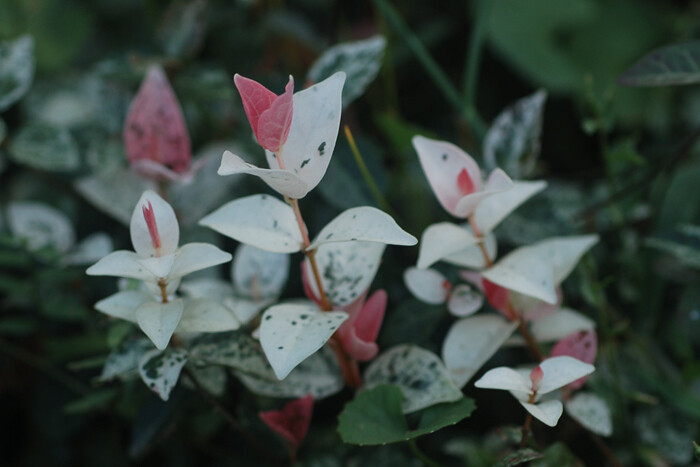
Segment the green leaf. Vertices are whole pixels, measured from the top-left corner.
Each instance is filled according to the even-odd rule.
[[[700,445],[699,445],[695,442],[693,442],[695,457],[696,461],[700,461]]]
[[[456,402],[434,406],[423,411],[418,426],[413,431],[409,428],[402,411],[403,397],[401,389],[393,385],[381,385],[372,389],[362,392],[352,401],[347,404],[339,417],[339,425],[338,430],[344,442],[352,444],[365,445],[377,445],[410,440],[426,434],[432,433],[440,429],[457,423],[471,414],[475,406],[471,399],[463,398]]]
[[[0,118],[0,142],[1,144],[4,140],[7,134],[7,129],[6,124],[2,118]]]
[[[95,391],[79,399],[72,401],[64,407],[64,413],[72,415],[79,414],[107,408],[120,392],[117,388],[107,388]]]
[[[646,55],[620,76],[619,80],[620,84],[631,86],[651,86],[682,85],[700,82],[700,40],[685,43],[671,45],[654,50]]]
[[[59,172],[66,172],[78,169],[80,165],[80,159],[78,147],[70,133],[67,129],[43,123],[32,123],[20,129],[11,142],[8,149],[10,156],[14,162],[36,169]]]
[[[143,355],[139,362],[139,374],[146,385],[159,396],[162,400],[167,401],[179,378],[182,369],[187,361],[187,352],[181,349],[175,349],[169,348],[163,351],[157,350],[152,350]]]
[[[34,45],[34,41],[31,36],[25,35],[13,41],[0,44],[0,112],[4,111],[17,101],[23,97],[29,89],[34,76],[34,59],[33,55]]]
[[[517,179],[522,179],[533,175],[540,152],[540,141],[544,106],[547,95],[546,91],[540,90],[535,93],[519,100],[499,114],[489,130],[484,140],[483,155],[486,167],[490,170],[500,167],[511,177]]]
[[[543,458],[544,456],[538,452],[533,450],[534,449],[527,448],[521,449],[504,457],[501,461],[496,464],[497,467],[510,467],[520,465],[533,460]]]
[[[347,107],[350,103],[363,94],[366,88],[375,78],[379,72],[386,47],[386,40],[381,36],[375,36],[368,39],[338,44],[325,51],[312,66],[308,73],[308,79],[315,83],[322,81],[338,71],[344,71],[347,75],[342,94],[343,108]]]
[[[672,231],[663,233],[657,237],[648,239],[646,243],[649,246],[671,254],[682,263],[688,266],[700,269],[700,226],[692,225],[684,225]]]

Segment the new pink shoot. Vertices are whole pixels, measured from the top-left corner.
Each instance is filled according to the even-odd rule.
[[[302,398],[287,403],[282,410],[260,412],[259,416],[264,423],[274,431],[285,439],[296,449],[301,443],[307,434],[311,419],[313,409],[314,399],[312,395],[308,395]]]
[[[148,201],[147,205],[143,205],[142,208],[143,215],[148,229],[152,244],[158,256],[159,256],[161,245],[161,240],[156,221],[154,211],[152,205],[150,201]]]

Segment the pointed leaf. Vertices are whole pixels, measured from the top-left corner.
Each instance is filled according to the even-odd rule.
[[[461,198],[456,205],[455,210],[457,217],[465,218],[471,215],[481,202],[496,194],[510,190],[513,186],[513,181],[509,178],[507,174],[500,169],[495,169],[490,175],[483,189],[480,191],[469,194]]]
[[[133,252],[120,250],[111,253],[100,260],[86,270],[86,274],[98,276],[112,276],[130,278],[154,282],[158,279],[151,271],[142,264],[142,258]]]
[[[599,397],[593,393],[579,392],[573,396],[570,400],[565,403],[565,409],[568,415],[577,421],[586,428],[591,431],[602,436],[608,436],[612,435],[613,430],[611,413],[606,403]]]
[[[377,208],[364,206],[350,209],[343,212],[326,225],[307,249],[307,251],[316,249],[323,244],[335,242],[358,241],[367,241],[378,242],[386,244],[411,246],[417,244],[417,239],[400,228],[392,217]]]
[[[282,304],[268,308],[263,315],[260,328],[260,341],[264,351],[278,379],[282,380],[288,375],[290,371],[309,356],[322,347],[348,316],[346,312],[320,312],[316,306],[288,304]]]
[[[80,158],[79,149],[70,132],[65,128],[44,123],[31,123],[19,130],[9,142],[8,151],[10,157],[15,163],[36,169],[57,172],[69,172],[80,168]]]
[[[276,152],[284,145],[289,133],[293,115],[293,105],[292,107],[294,82],[292,77],[290,77],[284,93],[276,97],[269,107],[260,115],[255,133],[259,143],[265,149]]]
[[[546,91],[540,90],[533,94],[519,100],[499,114],[490,128],[484,140],[483,155],[486,167],[490,170],[500,167],[513,178],[526,178],[533,174],[539,155],[544,105],[547,95]]]
[[[426,303],[435,305],[444,303],[449,295],[451,285],[443,275],[436,270],[432,269],[420,269],[412,267],[404,270],[404,283],[412,294],[420,300]]]
[[[532,245],[533,250],[533,254],[545,259],[548,263],[552,265],[555,284],[559,284],[571,273],[582,256],[599,241],[598,235],[583,235],[581,236],[557,237],[544,240]]]
[[[535,404],[530,404],[526,402],[519,401],[522,406],[534,417],[549,426],[555,427],[563,411],[563,404],[558,400],[551,400]]]
[[[505,256],[492,267],[482,272],[483,278],[497,285],[541,300],[548,303],[556,303],[557,297],[552,265],[546,262],[540,252],[529,246],[517,249]]]
[[[488,371],[478,380],[473,384],[478,388],[505,390],[528,394],[532,393],[530,381],[523,376],[520,372],[507,367],[498,367]]]
[[[244,243],[272,252],[283,253],[291,253],[300,251],[303,241],[292,208],[285,203],[269,195],[252,195],[228,203],[200,220],[199,224],[210,228],[222,234]]]
[[[441,259],[444,262],[458,266],[474,269],[481,269],[486,268],[488,264],[479,245],[477,244],[468,247]],[[498,251],[496,237],[492,232],[484,236],[481,240],[486,249],[489,258],[494,262],[497,257]]]
[[[148,190],[143,193],[134,210],[131,218],[130,229],[131,238],[134,249],[140,256],[145,257],[163,256],[173,254],[178,247],[179,237],[179,227],[174,210],[166,201],[153,191]]]
[[[153,350],[145,354],[141,359],[139,363],[139,372],[144,383],[163,400],[167,401],[172,390],[175,386],[180,375],[180,372],[187,362],[187,351],[180,349],[169,349],[164,351],[157,350]]]
[[[34,251],[44,248],[52,248],[56,251],[63,253],[70,249],[75,241],[75,233],[71,223],[65,214],[50,206],[42,203],[29,201],[17,201],[9,203],[7,210],[7,219],[9,227],[14,237],[24,240],[29,250]]]
[[[181,108],[164,72],[159,66],[151,66],[148,71],[137,94],[131,104],[124,126],[124,143],[126,152],[131,163],[147,160],[160,164],[178,173],[184,172],[190,167],[191,153],[189,135]]]
[[[0,112],[3,112],[13,104],[24,96],[30,87],[34,76],[34,41],[32,37],[28,35],[24,35],[14,40],[0,44]]]
[[[313,396],[309,395],[302,398],[287,403],[282,410],[260,412],[259,415],[264,423],[294,446],[298,447],[306,436],[311,420],[314,401]]]
[[[400,345],[387,350],[371,363],[365,372],[365,388],[371,388],[381,384],[397,384],[401,389],[405,399],[402,405],[404,413],[409,413],[443,402],[454,402],[462,397],[461,391],[453,384],[445,367],[437,356],[427,350],[411,345]]]
[[[136,311],[135,315],[138,324],[141,329],[149,338],[160,351],[166,348],[183,314],[184,304],[182,299],[178,299],[167,303],[150,302],[143,303]]]
[[[595,370],[594,366],[571,357],[567,356],[555,356],[542,361],[539,365],[544,374],[537,391],[539,396],[560,388],[577,380],[591,373]]]
[[[574,332],[581,331],[593,330],[595,326],[595,322],[589,318],[573,310],[566,308],[562,308],[554,313],[541,319],[533,321],[531,325],[531,332],[534,338],[539,342],[550,342],[559,340]]]
[[[232,255],[221,250],[216,246],[206,243],[189,243],[184,245],[175,252],[173,263],[167,278],[168,281],[178,279],[190,273],[211,267],[231,261]]]
[[[320,273],[322,283],[328,298],[335,307],[343,307],[355,301],[371,284],[377,272],[385,247],[383,243],[356,241],[354,242],[341,242],[321,245],[316,252],[316,260]],[[304,260],[304,267],[310,280],[309,284],[314,295],[319,295],[308,260]]]
[[[154,298],[146,292],[134,290],[123,291],[118,292],[98,302],[94,305],[95,309],[110,316],[136,323],[136,310],[143,304],[147,302],[155,302]]]
[[[469,231],[464,228],[448,222],[444,222],[430,225],[423,233],[421,237],[419,255],[417,267],[421,269],[427,268],[436,262],[444,259],[447,260],[453,256],[472,246],[478,245],[480,239],[476,237]],[[476,251],[481,255],[477,247]]]
[[[480,315],[456,321],[451,327],[443,343],[442,352],[443,359],[452,379],[458,387],[462,388],[491,357],[517,328],[517,322],[509,322],[497,315]]]
[[[240,324],[233,313],[228,309],[214,300],[203,298],[189,300],[185,307],[181,319],[178,324],[176,330],[178,333],[195,332],[219,332],[235,330],[239,328]]]
[[[657,86],[690,84],[700,82],[700,40],[666,46],[654,50],[642,58],[619,77],[619,83],[628,86]]]
[[[509,214],[526,201],[533,196],[546,188],[547,184],[545,181],[535,181],[531,182],[519,181],[514,181],[512,188],[506,191],[492,195],[480,202],[474,213],[474,220],[481,234],[484,235],[494,230]]]
[[[341,43],[327,49],[314,63],[308,73],[307,78],[312,82],[318,82],[330,76],[337,71],[343,71],[348,76],[342,93],[343,108],[347,107],[350,103],[362,95],[367,87],[376,77],[381,66],[386,46],[386,40],[381,36],[374,36],[370,38],[357,41]]]

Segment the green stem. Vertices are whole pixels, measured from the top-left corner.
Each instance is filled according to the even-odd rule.
[[[417,36],[410,31],[396,10],[385,0],[374,0],[375,4],[390,25],[403,40],[418,60],[448,102],[468,121],[479,141],[481,141],[486,131],[486,126],[473,107],[465,106],[462,98],[445,73],[434,60],[427,49],[420,41]]]
[[[425,465],[429,467],[442,467],[440,464],[426,456],[418,447],[415,439],[411,439],[407,441],[407,442],[412,452],[415,456],[417,458]]]
[[[357,146],[353,136],[348,126],[344,125],[344,130],[348,143],[355,158],[357,164],[363,176],[365,182],[379,206],[386,212],[390,213],[394,217],[395,217],[389,204],[377,185],[366,165],[362,156]]]
[[[476,110],[476,93],[478,81],[478,73],[482,54],[486,28],[486,24],[489,16],[493,0],[481,0],[477,6],[477,11],[475,21],[473,25],[471,37],[469,43],[468,54],[466,64],[466,69],[464,75],[464,90],[467,105]]]

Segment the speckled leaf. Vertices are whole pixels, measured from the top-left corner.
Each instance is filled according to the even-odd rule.
[[[162,400],[167,401],[172,390],[175,386],[179,378],[181,370],[187,362],[187,352],[181,349],[169,349],[164,351],[154,350],[147,352],[141,359],[139,363],[139,374],[146,385],[159,396]]]
[[[355,300],[369,287],[375,276],[380,264],[380,260],[386,246],[382,243],[357,241],[355,242],[331,243],[320,246],[316,253],[316,258],[325,292],[333,305],[341,307],[347,305]],[[313,277],[309,263],[306,259],[304,265],[309,278]],[[313,293],[318,296],[315,281],[309,280]]]
[[[490,232],[514,210],[530,198],[546,188],[547,184],[545,181],[534,181],[530,182],[520,181],[514,181],[513,188],[504,192],[495,194],[483,200],[477,207],[474,214],[474,221],[482,235]]]
[[[619,83],[628,86],[655,86],[682,85],[700,82],[700,41],[693,41],[684,43],[671,45],[656,49],[646,55],[620,76]]]
[[[539,155],[544,105],[547,95],[545,91],[540,90],[531,95],[519,100],[499,114],[490,128],[484,140],[483,151],[485,166],[489,171],[499,167],[514,178],[526,178],[533,174]]]
[[[341,93],[345,79],[345,73],[337,72],[325,80],[309,88],[294,94],[293,101],[293,118],[287,139],[282,151],[282,157],[286,170],[296,175],[305,182],[307,192],[313,189],[322,179],[326,171],[335,147],[339,128],[342,109]],[[279,169],[280,167],[274,155],[266,150],[268,164],[271,169]],[[304,196],[295,196],[299,198]]]
[[[243,244],[237,248],[232,265],[232,276],[236,294],[242,297],[259,300],[279,296],[287,281],[290,261],[288,254],[270,252],[248,245]]]
[[[491,357],[511,335],[517,327],[517,322],[509,322],[497,315],[480,315],[459,320],[452,325],[443,343],[442,352],[442,357],[452,380],[461,389]]]
[[[565,403],[565,409],[568,415],[573,418],[590,431],[602,436],[611,436],[613,431],[611,413],[606,403],[599,397],[593,393],[579,392]]]
[[[34,251],[47,247],[52,248],[59,252],[66,252],[72,247],[75,241],[75,234],[70,221],[63,213],[50,206],[38,202],[26,201],[17,201],[9,204],[7,208],[7,219],[9,227],[13,235],[25,241],[29,250]]]
[[[132,171],[126,169],[101,175],[93,175],[81,178],[75,182],[75,188],[86,200],[103,212],[111,216],[120,222],[128,226],[131,220],[134,207],[145,190],[155,188],[153,183],[135,175]]]
[[[367,87],[375,78],[379,72],[386,47],[386,40],[381,36],[374,36],[368,39],[351,42],[341,43],[329,48],[318,58],[309,71],[307,77],[311,82],[318,82],[330,76],[335,72],[342,71],[347,75],[346,83],[343,90],[343,108],[347,107],[350,103],[362,95]]]
[[[473,235],[470,231],[460,226],[447,222],[441,222],[429,226],[423,233],[421,237],[417,267],[422,269],[427,268],[438,261],[449,258],[458,253],[472,246],[478,245],[480,239]]]
[[[121,346],[111,352],[108,356],[99,379],[101,381],[108,381],[117,378],[124,380],[130,379],[138,375],[138,365],[140,360],[145,353],[153,349],[153,344],[147,339],[133,339],[124,342]]]
[[[269,397],[297,398],[310,394],[317,400],[336,394],[345,387],[345,382],[338,366],[334,354],[328,347],[324,347],[320,351],[313,354],[301,363],[281,382],[277,379],[272,369],[265,361],[256,374],[236,371],[236,375],[247,388],[253,393]]]
[[[201,219],[199,224],[210,228],[222,234],[244,243],[272,252],[283,253],[291,253],[300,251],[302,244],[302,237],[292,209],[289,205],[270,195],[251,195],[228,203]]]
[[[260,327],[260,341],[264,352],[278,379],[282,380],[289,374],[291,370],[308,357],[322,347],[343,322],[348,318],[348,314],[344,312],[322,312],[314,305],[280,304],[267,309],[263,315]]]
[[[77,170],[80,164],[79,148],[68,130],[64,128],[43,123],[31,123],[21,128],[13,137],[8,148],[9,154],[14,162],[35,169],[59,172],[67,172]]]
[[[196,368],[188,368],[192,373],[199,384],[210,393],[218,397],[222,397],[225,393],[227,378],[227,373],[224,368],[217,366],[210,366],[212,367]],[[188,377],[183,380],[183,385],[191,389],[196,390],[194,385]]]
[[[203,336],[195,341],[190,348],[190,360],[199,365],[217,365],[229,367],[247,374],[251,374],[263,377],[268,375],[273,376],[258,341],[254,339],[244,332],[231,332],[229,333],[220,333]]]
[[[34,41],[31,36],[25,35],[11,41],[0,44],[0,112],[4,111],[21,98],[23,97],[30,87],[34,76]]]
[[[437,356],[427,350],[411,345],[400,345],[390,349],[383,353],[369,365],[364,374],[365,383],[364,387],[368,389],[381,384],[395,384],[400,387],[405,398],[402,405],[404,413],[409,413],[444,402],[452,402],[462,398],[462,393],[453,383],[446,368]]]
[[[349,209],[343,212],[326,225],[306,250],[313,250],[326,243],[354,241],[369,241],[387,244],[411,246],[417,244],[417,238],[402,230],[391,216],[374,207],[363,206]]]

